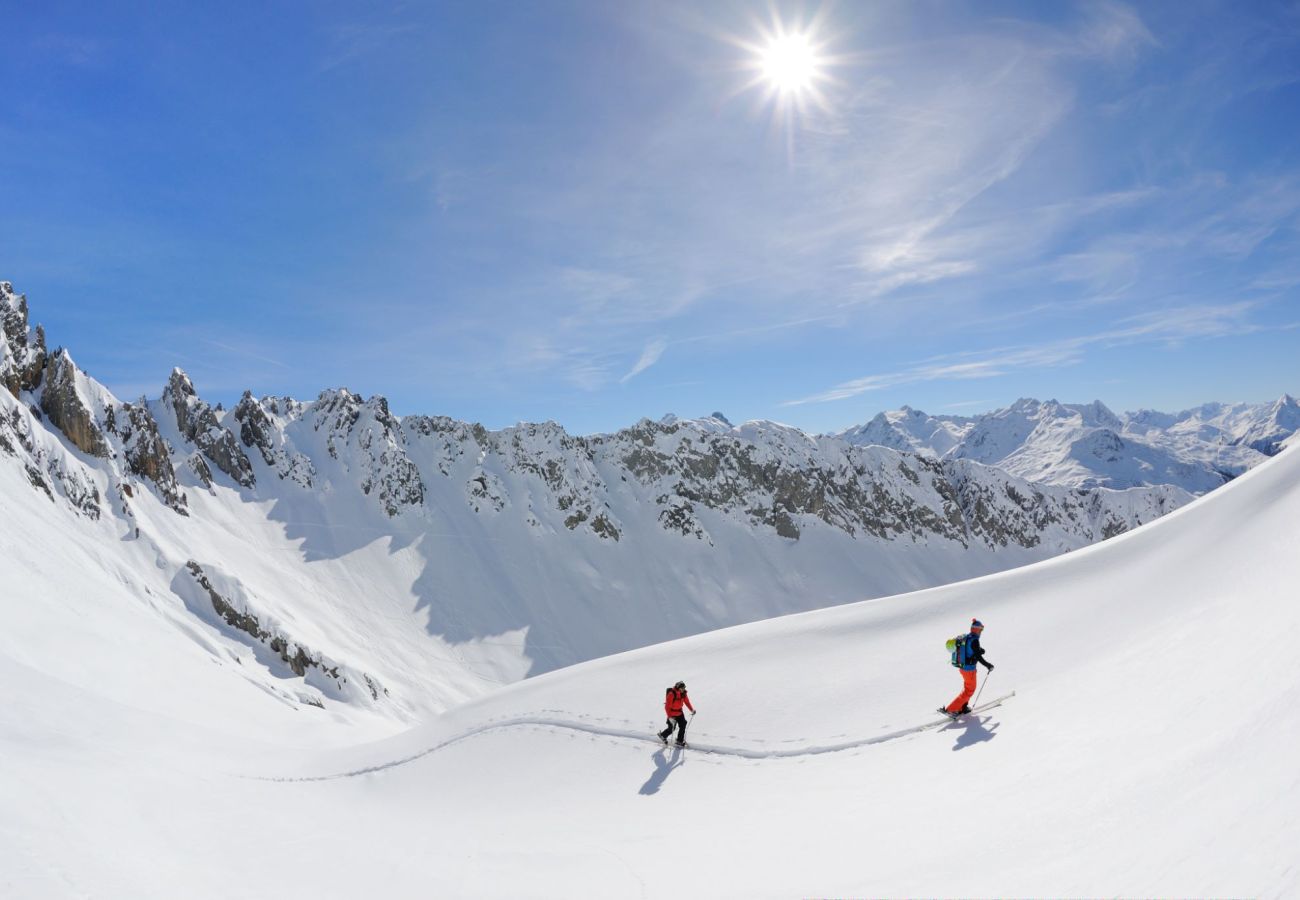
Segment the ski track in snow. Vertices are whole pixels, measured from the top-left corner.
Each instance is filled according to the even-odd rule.
[[[495,731],[523,727],[538,727],[571,731],[598,736],[620,738],[664,746],[658,739],[639,730],[603,727],[583,722],[540,716],[526,716],[490,722],[438,743],[417,753],[381,764],[328,775],[295,777],[241,776],[257,780],[277,782],[312,782],[329,781],[375,774],[411,763],[460,743]],[[757,749],[690,743],[685,749],[717,755],[756,760],[804,757],[840,752],[895,740],[930,729],[958,724],[958,720],[943,718],[872,737],[828,744],[777,749]],[[971,714],[984,712],[999,706],[1016,695],[1012,692],[974,707]]]

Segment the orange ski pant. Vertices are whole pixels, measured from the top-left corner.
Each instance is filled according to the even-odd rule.
[[[956,713],[967,703],[974,694],[976,690],[976,672],[973,670],[969,671],[963,670],[961,672],[964,684],[962,692],[945,708],[951,713]]]

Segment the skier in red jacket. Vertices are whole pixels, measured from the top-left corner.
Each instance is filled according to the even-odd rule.
[[[685,734],[688,720],[682,711],[684,706],[694,714],[695,710],[688,696],[685,683],[679,680],[674,686],[667,689],[664,707],[667,718],[667,729],[658,733],[659,739],[666,744],[675,726],[678,731],[677,746],[685,746]]]

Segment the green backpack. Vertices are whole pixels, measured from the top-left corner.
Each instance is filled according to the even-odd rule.
[[[967,634],[961,634],[954,638],[949,639],[945,645],[950,654],[951,664],[955,667],[960,668],[965,661]]]

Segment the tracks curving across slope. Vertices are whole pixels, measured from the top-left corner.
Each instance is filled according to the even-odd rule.
[[[254,776],[257,780],[281,782],[309,782],[330,781],[379,773],[406,765],[450,747],[491,732],[522,727],[544,728],[577,732],[659,745],[660,741],[641,730],[611,727],[540,714],[490,721],[414,753],[383,763],[326,775],[288,777]],[[957,723],[945,717],[875,736],[831,743],[782,748],[747,748],[692,742],[688,750],[738,758],[757,760],[803,757],[840,752],[890,741],[933,728],[940,728]],[[999,706],[1016,695],[1013,691],[975,707],[971,713],[981,713]]]

